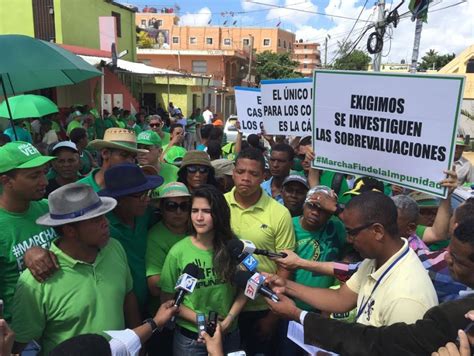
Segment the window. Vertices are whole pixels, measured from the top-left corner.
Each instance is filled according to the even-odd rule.
[[[157,20],[157,28],[159,28],[163,25],[163,21],[161,20]]]
[[[230,38],[226,38],[223,40],[223,44],[226,46],[230,46],[231,44],[231,40]]]
[[[304,45],[304,49],[308,48],[306,47],[308,46]]]
[[[309,57],[306,55],[304,55],[305,60],[307,58]]]
[[[292,45],[290,41],[289,43],[289,49],[293,48],[292,47]]]
[[[189,42],[191,44],[197,44],[197,40],[196,37],[190,37]]]
[[[303,68],[307,68],[308,67],[306,63],[305,65],[304,63]]]
[[[263,40],[263,46],[267,47],[270,46],[270,39],[267,38]]]
[[[172,43],[175,44],[179,44],[179,37],[172,37]]]
[[[154,25],[155,19],[153,18],[149,20],[148,21],[148,26],[151,27]]]
[[[249,46],[250,44],[250,40],[248,38],[244,38],[243,41],[243,46]]]
[[[207,73],[207,61],[201,60],[193,60],[192,63],[192,72],[195,73]]]
[[[283,42],[283,48],[287,49],[285,48],[287,48],[287,44],[285,39]]]
[[[207,37],[206,40],[206,44],[208,45],[212,45],[213,43],[213,38],[209,37]]]
[[[120,37],[121,37],[121,14],[116,12],[111,12],[111,14],[114,18],[115,17],[116,22],[116,26],[117,36]]]
[[[281,47],[281,39],[278,39],[278,47]]]
[[[145,20],[141,20],[141,26],[146,27],[147,25],[147,21]]]

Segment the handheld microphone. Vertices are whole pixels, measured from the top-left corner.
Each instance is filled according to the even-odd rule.
[[[256,298],[257,294],[260,294],[266,297],[271,299],[275,302],[278,302],[279,300],[278,296],[269,288],[263,284],[266,278],[259,273],[254,273],[247,271],[237,271],[234,276],[233,280],[236,285],[244,289],[244,294],[249,298],[253,300]]]
[[[228,242],[226,246],[227,249],[232,258],[236,260],[239,264],[240,270],[246,270],[252,272],[256,271],[258,266],[258,262],[252,255],[248,253],[242,252],[242,243],[237,239],[233,239]]]
[[[248,240],[243,240],[236,239],[229,241],[228,245],[230,245],[233,250],[239,251],[239,253],[244,253],[261,255],[274,258],[282,258],[287,257],[287,254],[282,252],[278,253],[260,249],[256,248],[255,244]]]
[[[179,306],[182,302],[187,292],[188,293],[192,293],[196,285],[197,281],[197,277],[199,273],[199,269],[197,265],[193,263],[189,263],[184,269],[183,272],[176,282],[175,289],[177,291],[175,295],[175,301],[174,306]]]

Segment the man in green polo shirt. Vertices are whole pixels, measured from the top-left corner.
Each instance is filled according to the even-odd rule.
[[[97,139],[90,142],[88,147],[99,151],[102,159],[102,164],[100,168],[93,169],[89,175],[78,181],[91,186],[96,192],[105,187],[104,176],[106,170],[115,165],[125,163],[134,163],[138,152],[146,153],[149,151],[137,149],[136,137],[134,133],[128,130],[119,128],[110,128],[105,131],[104,139]]]
[[[225,195],[231,211],[231,222],[232,230],[240,238],[252,241],[257,248],[270,251],[281,251],[286,249],[293,250],[295,246],[295,237],[290,214],[288,209],[264,192],[260,186],[263,181],[265,162],[261,152],[250,147],[240,152],[236,159],[233,177],[235,187]],[[247,354],[263,353],[270,354],[270,341],[275,331],[278,319],[273,314],[268,312],[268,308],[262,298],[258,298],[254,301],[249,301],[239,319],[239,326],[243,346]],[[275,262],[264,256],[255,256],[259,262],[258,270],[262,272],[275,273],[286,278],[290,277],[290,272],[282,268],[278,268]]]
[[[107,214],[107,218],[110,224],[111,236],[118,240],[125,249],[133,279],[133,288],[142,312],[144,312],[148,296],[148,289],[146,277],[146,266],[145,259],[147,244],[147,236],[148,230],[155,222],[153,210],[149,205],[152,190],[163,183],[163,178],[156,175],[145,176],[141,169],[136,164],[122,164],[111,167],[105,174],[105,189],[100,191],[98,195],[116,198],[118,203],[114,210]]]
[[[138,153],[138,163],[142,166],[153,166],[157,170],[157,174],[163,177],[165,184],[177,181],[178,168],[171,164],[164,162],[160,162],[159,158],[160,158],[162,151],[161,140],[158,134],[151,130],[147,130],[140,133],[137,138],[138,149],[148,150],[148,153]],[[163,186],[163,185],[157,188],[159,194]]]
[[[86,184],[70,183],[52,192],[49,197],[49,212],[37,219],[36,224],[54,227],[60,236],[51,246],[51,250],[57,257],[60,268],[52,277],[42,283],[38,282],[28,269],[20,276],[14,297],[12,327],[16,334],[16,341],[14,352],[20,352],[29,341],[36,340],[42,348],[40,355],[48,355],[52,348],[63,341],[77,335],[87,333],[96,333],[106,330],[119,330],[125,328],[125,320],[130,327],[136,327],[140,322],[136,300],[132,291],[132,281],[124,249],[116,240],[110,239],[108,223],[104,215],[115,207],[117,203],[113,198],[101,198]]]
[[[38,150],[29,143],[19,141],[6,144],[0,148],[0,182],[1,186],[0,205],[0,299],[3,299],[5,308],[4,312],[6,321],[10,321],[12,300],[16,283],[20,274],[26,268],[24,259],[26,251],[35,246],[49,247],[52,241],[56,238],[56,234],[52,228],[38,225],[36,223],[36,219],[48,211],[48,205],[46,200],[41,200],[45,193],[48,182],[45,175],[45,164],[56,157],[42,156]],[[46,255],[45,266],[55,270],[54,262],[46,252],[41,255]]]

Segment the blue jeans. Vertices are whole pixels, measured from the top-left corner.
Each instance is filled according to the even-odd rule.
[[[195,339],[192,339],[182,335],[178,328],[175,329],[173,344],[173,356],[208,356],[208,353],[206,349],[205,344],[199,342]],[[237,327],[234,331],[224,336],[223,343],[224,350],[224,354],[239,350],[240,342],[240,337],[239,330]]]

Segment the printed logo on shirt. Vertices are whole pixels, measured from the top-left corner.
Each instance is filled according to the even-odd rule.
[[[371,299],[367,304],[366,308],[364,312],[364,313],[366,316],[366,320],[369,321],[371,320],[371,318],[374,308],[375,300]]]
[[[34,246],[38,246],[44,248],[49,249],[51,242],[55,239],[57,235],[52,227],[51,227],[23,241],[12,246],[12,254],[16,259],[19,272],[22,272],[25,268],[23,259],[25,252],[30,248]]]
[[[192,262],[198,266],[199,270],[197,278],[198,280],[195,287],[196,288],[206,287],[215,285],[224,284],[225,282],[217,276],[216,272],[214,267],[210,267],[206,265],[206,262],[197,258]],[[182,273],[182,271],[179,272]]]

